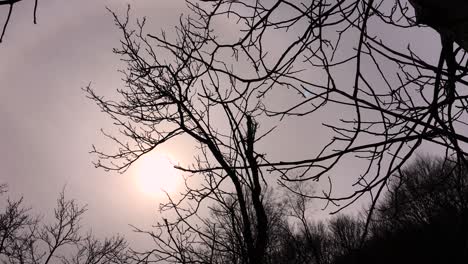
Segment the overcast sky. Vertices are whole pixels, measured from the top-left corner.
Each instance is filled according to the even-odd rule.
[[[127,3],[131,3],[134,16],[148,16],[151,28],[156,34],[162,29],[170,30],[178,21],[180,13],[185,11],[185,4],[183,0],[134,1],[112,0],[103,1],[89,0],[39,0],[38,25],[32,25],[33,1],[23,1],[16,5],[4,41],[0,46],[0,168],[0,182],[8,183],[13,196],[25,195],[26,204],[45,214],[52,209],[58,193],[66,184],[66,193],[71,198],[75,198],[82,204],[89,204],[85,220],[100,235],[109,235],[116,232],[128,234],[128,224],[147,226],[153,222],[157,213],[157,201],[143,194],[138,189],[130,171],[123,175],[108,173],[94,167],[91,162],[95,158],[89,152],[92,144],[107,146],[98,130],[109,128],[110,122],[86,96],[81,89],[91,83],[98,93],[111,96],[121,84],[121,75],[117,71],[120,66],[119,58],[112,54],[112,48],[117,46],[120,35],[105,7],[107,6],[121,14],[125,11]],[[282,150],[286,148],[297,150],[289,155],[302,154],[307,148],[301,138],[310,138],[311,129],[304,129],[304,119],[283,124],[296,136],[286,141],[278,134],[274,135],[262,146],[265,150]],[[182,163],[190,162],[191,153],[186,147],[184,140],[165,146],[159,151],[170,155]],[[430,54],[438,47],[433,32],[425,31],[416,38],[432,45],[420,45],[419,49],[424,54]],[[397,43],[411,36],[411,31],[405,35],[386,35]],[[354,169],[352,165],[345,162],[346,173],[352,173]],[[4,20],[7,10],[3,7],[0,11],[0,18]],[[315,127],[314,139],[320,140],[319,128]],[[308,121],[313,124],[327,116]],[[275,157],[274,151],[269,157]],[[107,224],[111,219],[112,225]]]
[[[112,0],[108,1],[82,0],[77,1],[39,0],[38,24],[33,26],[32,19],[33,1],[23,1],[16,5],[4,41],[0,46],[0,145],[2,149],[0,153],[0,182],[7,182],[12,196],[24,195],[26,203],[42,214],[50,214],[58,194],[65,184],[68,197],[75,198],[82,204],[89,204],[85,219],[99,235],[115,233],[127,233],[129,223],[148,227],[157,212],[157,202],[150,197],[142,195],[130,173],[123,175],[96,170],[91,162],[95,158],[88,153],[93,143],[100,145],[102,138],[99,129],[108,127],[109,121],[85,95],[81,89],[90,83],[102,94],[109,93],[121,85],[118,58],[112,54],[112,48],[117,46],[120,36],[111,16],[105,6],[123,14],[127,1]],[[177,23],[180,14],[185,6],[184,1],[131,1],[135,15],[151,15],[152,23],[162,28],[170,28]],[[184,157],[180,149],[168,146],[172,156]],[[0,8],[0,18],[5,19],[7,8]]]

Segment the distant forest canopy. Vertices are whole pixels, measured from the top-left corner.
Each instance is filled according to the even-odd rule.
[[[265,259],[265,263],[274,264],[300,264],[305,263],[330,264],[353,263],[468,263],[468,169],[450,160],[426,157],[420,157],[398,173],[390,184],[373,217],[366,238],[362,240],[364,232],[367,212],[363,211],[359,216],[338,215],[326,221],[312,221],[313,217],[307,212],[310,202],[299,196],[289,196],[280,199],[270,191],[265,202],[269,218],[268,229],[268,242]],[[4,206],[0,215],[0,261],[7,263],[145,263],[145,254],[155,249],[149,248],[146,253],[133,251],[123,237],[117,236],[103,240],[96,238],[79,224],[87,208],[78,206],[76,201],[66,199],[63,191],[59,196],[54,214],[55,220],[51,223],[43,223],[40,218],[31,214],[22,199],[12,200],[7,196],[7,187],[4,183],[0,188]],[[223,240],[224,250],[217,248],[217,254],[209,254],[211,244],[201,244],[190,253],[196,255],[200,263],[245,263],[242,259],[242,240],[238,237],[241,227],[236,225],[238,210],[230,214],[213,206],[210,218],[214,226],[218,225],[218,239]],[[214,230],[203,230],[209,232]]]
[[[8,6],[8,12],[4,21],[0,37],[0,43],[3,41],[7,28],[10,22],[10,20],[12,16],[15,4],[19,3],[20,2],[24,0],[0,0],[0,6]],[[33,23],[36,24],[37,22],[37,14],[38,0],[34,0],[33,19]]]

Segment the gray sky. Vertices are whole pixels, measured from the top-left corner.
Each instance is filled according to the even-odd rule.
[[[123,175],[108,173],[94,167],[91,163],[94,157],[88,153],[93,143],[100,145],[103,139],[98,129],[109,127],[110,122],[86,96],[81,89],[90,83],[102,94],[108,94],[121,85],[118,58],[112,54],[112,48],[118,44],[120,36],[109,13],[105,10],[106,6],[123,14],[126,8],[126,1],[115,0],[105,1],[86,0],[72,1],[39,0],[38,25],[32,25],[32,1],[24,1],[16,5],[4,42],[0,47],[0,125],[0,144],[3,148],[0,152],[0,182],[7,182],[12,196],[24,195],[26,203],[42,214],[50,213],[55,204],[55,199],[65,184],[68,197],[77,199],[80,204],[88,204],[89,210],[85,217],[85,222],[89,222],[98,235],[109,235],[116,232],[125,233],[129,230],[128,224],[147,226],[153,221],[157,211],[157,202],[150,197],[142,195],[130,173]],[[183,1],[131,1],[136,16],[151,14],[151,23],[170,29],[177,21],[185,5]],[[172,156],[184,157],[183,148],[169,147]],[[0,13],[1,20],[5,17],[7,8],[1,8]]]
[[[90,164],[94,157],[88,153],[93,143],[99,146],[107,147],[99,128],[109,129],[111,123],[85,95],[81,89],[90,83],[101,95],[112,95],[121,84],[118,58],[112,54],[112,48],[117,46],[120,36],[109,13],[105,9],[105,5],[123,14],[127,3],[131,3],[135,16],[147,15],[152,29],[158,34],[163,27],[168,31],[178,23],[179,14],[184,11],[185,4],[183,0],[134,1],[112,0],[101,1],[91,0],[39,0],[38,25],[32,25],[33,1],[23,1],[16,6],[4,40],[0,47],[0,147],[0,182],[8,183],[13,196],[24,195],[26,202],[36,210],[45,214],[53,208],[57,195],[65,184],[68,197],[75,198],[82,204],[89,204],[85,220],[100,235],[129,232],[128,224],[147,226],[153,222],[157,213],[157,202],[152,198],[142,194],[132,177],[132,170],[125,174],[107,173]],[[310,146],[304,145],[304,139],[311,139],[310,135],[319,142],[325,140],[324,133],[317,123],[328,119],[328,115],[317,116],[291,120],[282,124],[295,136],[286,141],[279,132],[260,145],[272,158],[281,158],[282,150],[289,149],[288,158],[310,152]],[[192,153],[186,149],[190,142],[182,140],[165,146],[159,151],[169,154],[183,164],[189,162]],[[399,45],[401,39],[424,40],[424,43],[434,43],[435,33],[425,29],[416,39],[410,31],[405,36],[388,34],[389,39]],[[432,54],[438,45],[422,45],[416,48],[424,54]],[[353,174],[356,165],[345,161],[342,174]],[[7,10],[0,9],[0,19],[4,18]],[[343,186],[350,182],[345,180]]]

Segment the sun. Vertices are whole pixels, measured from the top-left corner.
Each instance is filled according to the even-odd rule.
[[[166,196],[165,192],[172,194],[176,192],[180,181],[180,176],[178,172],[174,167],[175,162],[168,156],[170,155],[148,153],[140,158],[135,165],[136,165],[135,174],[136,182],[140,191],[147,195],[154,197],[164,197]]]

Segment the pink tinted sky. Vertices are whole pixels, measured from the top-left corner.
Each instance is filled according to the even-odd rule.
[[[121,65],[118,58],[112,54],[112,48],[117,46],[120,36],[109,13],[105,10],[106,5],[121,14],[125,12],[127,3],[132,4],[134,16],[148,16],[150,29],[157,33],[162,29],[169,31],[178,23],[180,13],[186,11],[184,0],[134,1],[112,0],[103,1],[87,0],[75,1],[39,0],[38,25],[32,25],[32,1],[22,1],[15,8],[4,43],[0,44],[0,147],[0,182],[8,182],[13,196],[24,195],[27,204],[43,214],[51,212],[57,195],[65,184],[69,198],[75,198],[82,204],[89,204],[85,220],[99,235],[109,235],[117,232],[131,236],[129,224],[146,227],[150,225],[157,215],[158,202],[142,195],[130,173],[122,175],[95,169],[91,162],[94,157],[88,154],[92,144],[107,146],[99,132],[100,128],[110,129],[110,122],[85,95],[81,88],[91,83],[100,94],[111,95],[121,86],[120,75],[117,71]],[[295,134],[286,141],[281,133],[275,134],[261,146],[272,158],[287,154],[288,158],[310,152],[313,147],[303,143],[311,138],[320,141],[327,136],[317,124],[329,118],[329,113],[319,116],[289,121],[282,124],[288,134]],[[397,34],[390,32],[385,36],[396,45],[406,45],[408,39],[416,40],[415,48],[423,54],[432,54],[437,48],[436,35],[428,29],[415,36],[413,32]],[[190,142],[183,139],[160,149],[161,153],[168,153],[182,163],[189,163],[192,153],[186,149]],[[340,172],[345,176],[355,173],[355,164],[345,161]],[[3,7],[0,11],[0,18],[4,18],[7,10]],[[279,97],[269,103],[282,103]],[[350,182],[345,177],[343,187]],[[227,32],[229,25],[222,25]]]

